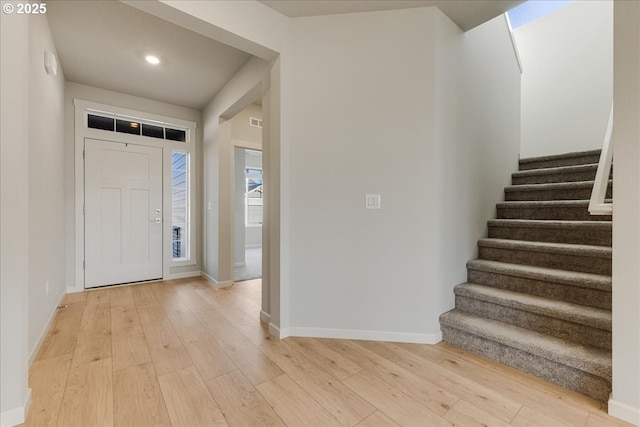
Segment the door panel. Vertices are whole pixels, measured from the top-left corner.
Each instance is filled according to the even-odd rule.
[[[162,278],[162,217],[154,212],[162,207],[162,149],[158,148],[90,139],[85,139],[85,288]]]
[[[133,264],[142,264],[150,262],[150,229],[147,217],[151,211],[149,190],[136,189],[131,191],[132,211],[132,225],[131,223],[132,233],[136,233],[136,237],[132,242],[132,247],[131,256]]]

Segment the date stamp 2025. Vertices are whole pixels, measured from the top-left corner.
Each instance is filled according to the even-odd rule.
[[[18,2],[5,2],[2,6],[2,11],[6,14],[28,15],[31,14],[35,15],[38,14],[46,14],[47,8],[45,3],[35,3],[26,2],[22,3]]]

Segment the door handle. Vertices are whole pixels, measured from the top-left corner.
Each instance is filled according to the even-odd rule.
[[[160,217],[156,217],[155,219],[150,222],[155,222],[156,224],[160,224],[162,223],[162,219]]]

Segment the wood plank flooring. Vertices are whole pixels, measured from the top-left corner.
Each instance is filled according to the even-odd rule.
[[[606,407],[593,400],[447,344],[425,345],[308,338],[273,339],[259,321],[261,280],[236,283],[232,288],[217,290],[201,279],[187,279],[100,289],[67,296],[31,368],[29,382],[34,394],[25,426],[343,426],[435,426],[598,427],[630,425],[606,415]]]

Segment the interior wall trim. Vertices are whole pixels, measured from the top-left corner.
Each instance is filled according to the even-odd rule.
[[[426,344],[438,344],[442,339],[442,334],[439,330],[437,333],[415,333],[388,331],[360,330],[354,329],[313,328],[304,327],[289,327],[287,336],[299,337],[324,338],[362,340]]]

